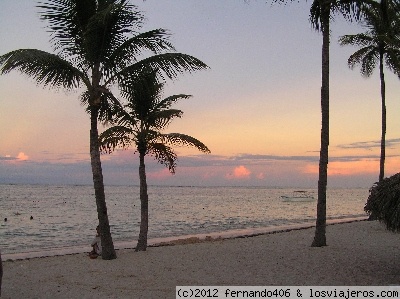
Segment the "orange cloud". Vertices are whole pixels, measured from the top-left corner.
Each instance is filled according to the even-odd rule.
[[[233,173],[228,174],[225,176],[229,179],[238,178],[247,178],[249,177],[251,173],[245,166],[241,165],[241,166],[236,167],[233,172]]]
[[[25,161],[29,159],[29,157],[22,152],[20,152],[17,156],[16,158],[20,161]]]

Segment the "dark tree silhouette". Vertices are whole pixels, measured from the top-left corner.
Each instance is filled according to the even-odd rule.
[[[100,140],[103,151],[107,152],[111,152],[117,147],[127,148],[133,143],[139,155],[140,164],[139,169],[140,186],[141,218],[140,231],[136,251],[145,251],[147,247],[148,223],[149,216],[147,184],[145,165],[145,155],[153,155],[160,163],[166,165],[173,174],[175,171],[177,156],[171,146],[190,146],[195,147],[202,152],[209,153],[210,151],[203,143],[191,136],[179,133],[171,133],[165,134],[161,132],[170,124],[173,119],[182,117],[183,111],[171,108],[172,104],[181,99],[186,99],[191,96],[182,94],[170,96],[164,99],[162,97],[163,83],[158,83],[155,72],[151,71],[144,73],[139,79],[134,81],[130,84],[126,84],[124,94],[128,101],[124,110],[122,107],[117,111],[114,125],[105,131],[100,136]]]
[[[16,70],[33,78],[40,84],[58,88],[73,89],[81,87],[85,89],[81,99],[86,105],[91,120],[90,137],[90,155],[101,239],[103,259],[115,259],[116,255],[111,235],[105,197],[102,168],[99,149],[98,132],[97,124],[98,120],[111,118],[113,106],[118,105],[118,101],[109,88],[113,85],[120,85],[134,77],[146,67],[158,71],[168,78],[174,78],[182,72],[199,70],[207,67],[203,62],[191,56],[174,52],[175,50],[168,40],[168,33],[163,29],[158,29],[139,34],[135,31],[143,26],[144,16],[127,0],[48,0],[41,2],[38,6],[41,10],[41,18],[49,23],[49,29],[52,35],[51,41],[57,54],[49,53],[35,49],[24,49],[16,50],[0,56],[0,73],[4,74]],[[152,55],[142,56],[148,53]]]
[[[384,180],[385,163],[386,118],[386,89],[384,69],[384,65],[399,75],[400,73],[400,43],[399,36],[400,32],[399,9],[398,5],[389,0],[382,0],[380,3],[376,2],[372,3],[369,7],[365,8],[361,24],[367,31],[363,33],[352,35],[346,35],[339,38],[339,42],[341,46],[348,45],[358,46],[361,48],[348,58],[348,65],[352,70],[355,66],[360,65],[360,71],[363,76],[367,77],[371,76],[376,66],[379,65],[381,96],[381,149],[380,160],[379,181]]]

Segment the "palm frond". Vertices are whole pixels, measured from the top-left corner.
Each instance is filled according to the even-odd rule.
[[[339,14],[349,21],[360,21],[362,18],[364,10],[370,5],[374,3],[374,0],[314,0],[311,6],[310,11],[309,20],[312,26],[319,32],[322,28],[322,17],[324,13],[329,15],[329,20],[332,20],[336,14]]]
[[[375,6],[376,2],[375,0],[334,0],[329,2],[333,3],[332,4],[331,9],[331,13],[338,13],[342,15],[346,19],[349,21],[360,21],[364,17],[365,13],[371,6]]]
[[[79,87],[80,82],[84,82],[89,88],[90,84],[89,81],[85,74],[80,71],[67,61],[61,58],[60,56],[43,51],[34,49],[19,49],[0,56],[0,70],[1,74],[5,74],[13,70],[17,70],[35,79],[40,84],[56,87],[63,87],[69,89]]]
[[[192,72],[209,68],[205,63],[194,57],[186,54],[178,53],[166,53],[162,54],[156,55],[143,59],[132,65],[127,67],[116,75],[120,84],[124,84],[124,82],[128,81],[132,81],[131,78],[135,79],[140,74],[144,72],[144,70],[149,68],[153,71],[156,71],[163,79],[165,75],[168,79],[174,79],[180,74],[186,72]]]
[[[192,97],[192,95],[180,94],[176,94],[178,95],[173,95],[166,98],[160,101],[155,105],[154,109],[157,110],[168,109],[172,106],[171,105],[182,99],[187,99],[191,97]]]
[[[133,132],[131,129],[124,126],[112,126],[100,134],[99,137],[100,150],[105,153],[110,153],[114,151],[116,147],[126,148],[130,146],[132,142],[130,136]]]
[[[360,34],[350,35],[346,35],[339,37],[339,43],[341,46],[350,45],[359,46],[363,47],[372,45],[375,43],[375,39],[369,34],[362,33]]]
[[[52,41],[54,48],[61,51],[64,50],[68,52],[72,55],[82,54],[82,50],[84,47],[84,35],[85,29],[88,24],[91,17],[96,13],[97,5],[95,0],[84,0],[80,1],[72,0],[49,0],[47,1],[41,1],[38,6],[41,19],[47,21],[49,24],[49,31],[52,35]]]
[[[148,68],[144,68],[141,72],[134,74],[136,76],[130,75],[129,79],[120,84],[121,90],[123,95],[128,101],[127,108],[137,115],[140,120],[146,118],[149,113],[154,110],[154,107],[161,97],[164,84],[158,82],[156,72]]]
[[[372,74],[382,54],[388,68],[398,74],[400,73],[400,67],[398,61],[398,54],[391,51],[394,49],[399,49],[400,43],[399,34],[400,30],[399,13],[400,13],[398,1],[383,1],[377,2],[373,0],[370,4],[369,0],[362,8],[362,12],[363,16],[362,23],[368,30],[364,33],[360,34],[342,36],[339,40],[340,45],[354,45],[362,48],[349,57],[348,62],[349,67],[353,68],[357,65],[361,66],[360,70],[362,75],[367,77]]]
[[[159,130],[165,129],[171,121],[175,118],[179,118],[183,115],[183,111],[176,109],[169,109],[167,110],[163,110],[155,111],[149,114],[148,118],[145,120],[151,128],[156,128]]]
[[[120,101],[110,92],[106,92],[108,93],[102,93],[101,97],[100,98],[101,102],[99,112],[99,120],[103,122],[112,122],[115,115],[116,115],[121,112],[122,107]]]
[[[137,119],[132,111],[127,111],[126,107],[118,107],[115,111],[114,116],[114,120],[113,122],[119,125],[131,128],[133,130],[136,126],[138,124],[138,120]]]
[[[373,72],[376,66],[376,62],[378,58],[377,55],[379,55],[375,47],[371,46],[367,47],[365,47],[358,50],[350,56],[348,60],[348,64],[351,69],[354,69],[357,65],[361,65],[360,71],[363,76],[369,77]]]
[[[128,39],[118,47],[114,51],[110,56],[107,62],[103,65],[104,71],[115,70],[107,75],[110,79],[111,82],[114,78],[111,78],[111,73],[121,70],[128,65],[137,62],[144,51],[150,51],[155,54],[159,54],[165,51],[175,51],[174,46],[168,41],[169,33],[164,29],[157,29],[142,33]]]
[[[377,65],[377,63],[378,57],[376,52],[369,51],[371,52],[366,53],[362,61],[360,71],[361,74],[366,77],[370,77],[375,69]]]
[[[163,134],[159,137],[163,142],[171,144],[175,146],[185,146],[194,147],[201,151],[205,153],[210,153],[210,151],[207,146],[197,139],[191,136],[179,133],[171,133],[167,134]]]
[[[322,9],[323,7],[321,1],[313,1],[310,8],[309,20],[311,24],[311,25],[315,30],[320,31],[321,29],[321,19]],[[327,10],[330,10],[328,6]]]
[[[329,14],[329,19],[333,19],[334,15],[338,13],[344,16],[347,20],[352,21],[354,20],[357,21],[361,20],[365,9],[371,5],[375,5],[377,1],[371,0],[313,0],[310,9],[309,20],[312,26],[318,31],[320,31],[322,27],[321,20],[322,13],[324,12]],[[299,2],[299,0],[272,0],[272,3],[284,4],[285,5],[291,2]]]
[[[148,150],[151,155],[153,155],[158,162],[168,167],[169,171],[174,174],[175,173],[177,156],[173,149],[165,144],[163,143],[149,143],[148,146]]]
[[[87,60],[93,62],[92,63],[110,61],[109,57],[113,54],[116,49],[127,40],[127,33],[133,33],[133,27],[140,27],[144,17],[136,10],[136,6],[132,5],[126,0],[115,0],[113,1],[104,1],[103,6],[99,1],[99,8],[95,15],[92,16],[85,31],[85,45],[87,57]]]
[[[90,107],[89,103],[90,95],[88,91],[87,90],[81,94],[80,98],[81,106],[85,107],[85,109],[86,113],[90,114]]]
[[[395,4],[396,1],[382,1],[378,2],[374,2],[374,5],[369,5],[363,12],[363,18],[360,22],[362,26],[366,28],[371,32],[371,36],[375,36],[379,40],[381,41],[389,37],[392,38],[399,34],[400,25],[399,18],[399,11]]]
[[[386,51],[385,60],[386,66],[400,78],[400,48],[391,48],[387,50]]]
[[[80,63],[94,63],[103,61],[113,53],[115,49],[121,45],[127,39],[126,34],[133,32],[134,28],[141,28],[144,19],[143,15],[137,11],[136,6],[130,4],[128,0],[109,0],[105,1],[87,0],[49,0],[40,3],[38,7],[41,9],[41,18],[49,23],[49,27],[53,36],[52,41],[55,48],[67,56],[77,56],[85,59]]]

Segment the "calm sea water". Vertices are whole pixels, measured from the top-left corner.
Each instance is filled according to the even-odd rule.
[[[163,187],[149,186],[150,217],[149,226],[149,238],[154,238],[200,234],[215,232],[226,232],[239,229],[251,229],[265,227],[275,227],[300,223],[314,223],[316,215],[316,202],[284,202],[279,196],[290,194],[294,189],[277,189],[252,187]],[[93,187],[89,186],[0,185],[0,222],[1,250],[3,254],[18,253],[76,246],[88,246],[95,233],[95,228],[98,222]],[[136,241],[139,232],[140,211],[139,188],[130,186],[106,186],[106,197],[113,242]],[[327,214],[329,219],[338,219],[365,216],[363,208],[368,195],[368,189],[332,189],[328,191],[328,207]],[[316,196],[316,190],[308,190]]]

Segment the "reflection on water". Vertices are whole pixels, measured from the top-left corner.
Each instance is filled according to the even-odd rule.
[[[150,213],[149,238],[155,238],[221,232],[236,229],[247,229],[295,224],[314,221],[316,213],[316,202],[283,202],[279,196],[289,194],[294,190],[288,189],[254,188],[242,187],[161,187],[149,186],[149,207]],[[0,219],[1,249],[3,253],[23,252],[44,249],[77,246],[86,246],[94,236],[97,223],[97,216],[93,186],[52,186],[30,185],[0,185]],[[106,195],[110,224],[114,242],[131,241],[136,240],[139,231],[140,211],[139,188],[130,186],[106,186]],[[363,209],[368,193],[368,189],[328,189],[328,218],[334,219],[361,216],[365,215]],[[315,194],[317,190],[308,190]]]

